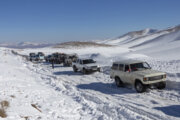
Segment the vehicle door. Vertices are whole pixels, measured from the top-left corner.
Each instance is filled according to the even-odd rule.
[[[75,63],[76,66],[79,70],[80,63],[80,59],[77,59]]]
[[[119,64],[119,65],[117,73],[123,83],[124,81],[124,64]]]
[[[130,67],[129,65],[125,65],[124,68],[123,81],[126,83],[131,83],[132,82],[131,78],[132,80],[131,76],[131,72]]]
[[[83,60],[79,60],[79,69],[82,70],[84,66],[83,65]]]
[[[111,72],[111,76],[113,77],[118,76],[118,73],[119,69],[118,71],[119,65],[115,63],[114,62],[111,68],[112,69]]]

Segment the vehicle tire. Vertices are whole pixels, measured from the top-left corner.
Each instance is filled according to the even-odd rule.
[[[87,71],[84,67],[82,71],[84,73],[82,74],[87,74]]]
[[[115,82],[117,87],[122,87],[123,85],[123,83],[119,77],[115,77]]]
[[[77,72],[77,70],[76,66],[73,66],[73,71],[76,72]]]
[[[138,81],[135,83],[135,88],[138,93],[142,93],[146,91],[147,88],[142,82]]]
[[[160,82],[157,87],[159,89],[164,89],[166,87],[166,83],[164,82]]]

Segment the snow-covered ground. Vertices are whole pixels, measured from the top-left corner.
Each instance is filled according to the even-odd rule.
[[[9,101],[10,105],[7,109],[7,118],[4,119],[13,120],[15,119],[22,120],[27,117],[31,120],[80,120],[78,119],[87,120],[110,120],[129,119],[133,120],[140,119],[148,119],[157,120],[161,119],[168,120],[172,119],[173,120],[180,119],[180,76],[180,61],[176,60],[168,61],[164,61],[149,57],[145,55],[131,52],[128,48],[117,47],[115,48],[98,48],[64,49],[60,49],[48,48],[38,49],[16,50],[18,52],[22,54],[27,54],[33,51],[42,51],[46,53],[51,53],[56,51],[70,53],[77,53],[83,57],[90,57],[96,59],[103,67],[103,73],[95,73],[87,75],[83,75],[80,73],[74,73],[71,67],[64,67],[61,65],[56,65],[54,70],[52,69],[50,64],[44,63],[32,63],[19,56],[12,54],[10,49],[4,48],[0,49],[1,60],[0,64],[1,68],[0,80],[1,84],[0,85],[1,89],[0,94],[1,101],[5,100]],[[161,90],[153,89],[146,93],[140,94],[137,93],[131,85],[124,88],[117,88],[114,83],[114,80],[110,79],[109,74],[109,68],[113,61],[123,59],[130,59],[128,58],[147,60],[154,69],[161,70],[167,72],[168,76],[167,80],[168,84],[166,90]],[[37,109],[32,106],[32,105],[36,105]]]
[[[81,57],[87,57],[95,59],[103,68],[103,72],[97,72],[86,75],[79,73],[74,73],[71,67],[64,67],[61,65],[55,65],[55,69],[52,69],[50,64],[44,62],[40,63],[33,63],[20,56],[13,54],[9,48],[0,48],[0,93],[0,102],[5,100],[9,102],[9,107],[5,111],[7,115],[7,118],[0,118],[6,120],[86,120],[153,120],[180,120],[180,56],[179,32],[177,31],[169,33],[158,32],[164,36],[158,35],[157,31],[150,32],[146,29],[141,37],[145,38],[147,39],[142,39],[135,35],[135,39],[130,38],[126,44],[123,38],[123,44],[119,44],[122,40],[118,42],[118,38],[115,42],[110,40],[104,42],[113,44],[118,43],[118,46],[108,47],[101,47],[71,48],[67,49],[63,48],[53,48],[49,47],[36,49],[14,49],[14,51],[27,56],[31,52],[44,52],[46,55],[54,52],[76,53]],[[113,61],[121,60],[124,59],[138,59],[147,61],[152,67],[152,69],[163,71],[167,73],[167,87],[163,90],[152,89],[145,93],[136,93],[133,86],[129,86],[122,88],[117,88],[114,82],[114,80],[110,79],[109,74],[110,67]]]

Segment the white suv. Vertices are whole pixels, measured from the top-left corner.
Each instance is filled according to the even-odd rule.
[[[123,60],[125,61],[114,62],[111,68],[111,70],[110,77],[115,79],[115,82],[118,87],[124,86],[122,85],[125,83],[127,83],[135,86],[136,91],[140,93],[145,92],[147,88],[148,87],[152,85],[156,86],[159,89],[164,89],[166,86],[166,73],[154,70],[152,70],[148,63],[142,61],[132,60]]]
[[[97,66],[96,60],[95,62],[93,59],[77,59],[76,61],[72,63],[73,71],[76,72],[79,70],[80,72],[81,70],[83,74],[85,74],[89,72],[98,71],[100,72],[100,68],[98,64]]]

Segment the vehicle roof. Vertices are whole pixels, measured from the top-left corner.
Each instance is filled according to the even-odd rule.
[[[125,60],[113,62],[113,63],[120,64],[131,64],[145,62],[143,61],[137,60],[127,59],[129,60]]]
[[[88,60],[92,58],[89,58],[79,58],[77,59],[84,60]],[[92,60],[93,60],[94,59],[92,59]]]
[[[77,56],[77,54],[75,53],[73,54],[65,54],[68,56]]]

